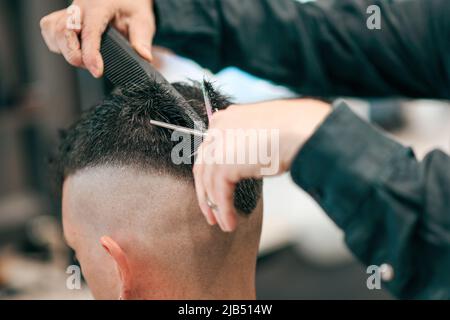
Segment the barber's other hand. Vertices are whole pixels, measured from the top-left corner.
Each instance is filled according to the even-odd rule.
[[[208,132],[208,136],[199,148],[195,164],[193,170],[197,195],[200,207],[209,224],[213,225],[218,223],[222,230],[229,232],[234,231],[237,226],[237,218],[233,202],[234,191],[237,183],[243,179],[254,178],[260,178],[266,175],[276,175],[281,174],[289,170],[294,157],[302,146],[310,137],[331,111],[330,105],[320,101],[307,99],[298,99],[296,100],[274,101],[250,105],[231,106],[226,110],[217,112],[213,115]],[[246,143],[244,149],[238,147],[237,140],[238,131],[232,129],[239,129],[243,132],[266,132],[269,139],[260,144],[265,134],[258,135],[257,146],[253,143]],[[247,155],[245,163],[234,163],[215,161],[219,159],[225,159],[224,153],[234,160],[239,153]],[[268,151],[259,149],[261,145],[269,150],[276,150],[275,154],[271,154],[270,162],[271,169],[269,174],[263,169],[269,166],[267,161],[263,161],[259,154],[270,155]],[[249,162],[249,155],[256,152],[256,161]],[[279,134],[277,139],[270,136],[273,129]],[[273,149],[274,145],[279,147]],[[275,139],[279,141],[271,141]]]
[[[151,62],[152,58],[151,49],[152,40],[156,29],[153,8],[153,0],[74,0],[73,5],[77,6],[74,11],[61,10],[48,15],[41,19],[40,25],[43,37],[49,49],[55,53],[61,53],[71,65],[87,68],[95,78],[103,75],[104,66],[100,51],[101,36],[110,22],[124,35],[128,38],[134,49],[145,59]],[[69,19],[78,18],[79,15],[81,28],[76,27],[72,24],[68,23]]]

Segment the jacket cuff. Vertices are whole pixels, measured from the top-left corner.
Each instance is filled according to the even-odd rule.
[[[404,150],[403,146],[392,140],[368,123],[358,117],[349,109],[345,103],[340,103],[298,153],[293,162],[291,169],[291,175],[295,183],[305,190],[316,200],[339,227],[345,230],[355,218],[358,208],[368,197],[372,189],[381,181],[383,176],[388,174],[389,163],[400,150]]]

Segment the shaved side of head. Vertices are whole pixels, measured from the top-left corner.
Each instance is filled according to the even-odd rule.
[[[107,234],[115,239],[129,255],[135,270],[141,270],[140,279],[161,283],[160,288],[170,289],[173,295],[173,286],[168,286],[168,282],[177,284],[177,296],[186,296],[186,290],[192,294],[193,286],[200,292],[214,291],[216,281],[222,277],[219,273],[241,268],[249,269],[242,275],[253,274],[259,241],[262,219],[262,210],[261,203],[250,217],[240,217],[243,221],[242,226],[234,233],[224,233],[217,227],[208,227],[198,206],[196,196],[191,183],[153,171],[146,172],[132,167],[100,166],[82,170],[66,179],[64,184],[63,211],[64,232],[69,243],[76,251],[81,263],[88,259],[92,267],[98,267],[105,256],[98,239]],[[91,275],[96,276],[99,272],[84,272],[89,284]],[[140,284],[142,291],[147,287],[145,282]],[[241,284],[247,284],[249,279],[243,278]]]
[[[255,270],[262,220],[262,182],[257,180],[245,180],[238,184],[234,199],[235,206],[239,214],[239,227],[234,233],[223,233],[218,226],[211,227],[205,221],[197,202],[192,172],[192,163],[175,164],[171,158],[171,151],[180,142],[171,140],[171,131],[151,125],[151,119],[188,127],[189,122],[185,111],[170,94],[155,83],[149,83],[144,85],[119,88],[99,105],[89,110],[69,129],[62,142],[59,151],[59,175],[63,184],[63,218],[64,232],[68,243],[75,251],[88,284],[96,298],[109,299],[125,295],[129,298],[169,298],[190,299],[194,298],[241,299],[255,298]],[[183,84],[174,84],[177,89],[204,121],[208,123],[201,88],[195,83],[191,85]],[[213,109],[225,109],[231,103],[209,85],[208,89]]]

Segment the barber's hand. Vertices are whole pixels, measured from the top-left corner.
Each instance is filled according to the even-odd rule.
[[[302,146],[324,120],[331,111],[330,105],[320,101],[305,99],[297,100],[275,101],[251,105],[230,106],[227,110],[216,112],[211,120],[208,136],[199,148],[193,171],[197,195],[200,207],[209,224],[213,225],[218,223],[223,231],[232,232],[237,226],[237,218],[233,201],[234,190],[239,181],[250,178],[260,178],[267,175],[276,175],[281,174],[289,170],[294,157]],[[257,136],[257,144],[248,142],[239,147],[237,141],[246,137],[241,132],[246,132]],[[236,159],[239,155],[244,156],[245,162],[231,163],[217,159]],[[261,158],[261,154],[270,156],[270,163]],[[256,156],[256,161],[249,162],[251,155]],[[270,132],[278,132],[279,135],[272,136]],[[240,132],[232,129],[240,129]]]
[[[49,49],[55,53],[61,53],[71,65],[87,68],[95,78],[103,75],[104,66],[100,51],[101,36],[110,22],[124,35],[128,38],[134,49],[146,60],[152,61],[151,44],[156,29],[153,8],[153,0],[75,0],[72,4],[76,6],[73,11],[63,10],[55,12],[43,18],[40,23],[42,34]],[[80,29],[69,22],[79,17]]]

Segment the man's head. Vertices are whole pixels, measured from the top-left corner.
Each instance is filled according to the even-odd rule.
[[[69,129],[61,145],[59,154],[60,172],[63,183],[63,217],[64,233],[69,245],[75,250],[85,277],[95,297],[109,299],[124,298],[249,298],[254,292],[254,273],[262,219],[261,182],[252,180],[243,182],[238,186],[235,196],[235,205],[240,214],[241,225],[236,232],[231,234],[222,233],[218,227],[211,227],[207,225],[197,204],[192,175],[192,164],[174,164],[172,149],[181,142],[172,140],[172,131],[150,125],[151,119],[188,127],[192,122],[175,97],[155,83],[150,83],[144,86],[130,86],[116,91],[101,104],[86,112],[76,124]],[[203,121],[207,121],[201,90],[195,85],[175,84],[176,89],[182,94]],[[214,109],[225,109],[230,103],[225,98],[208,86]]]

